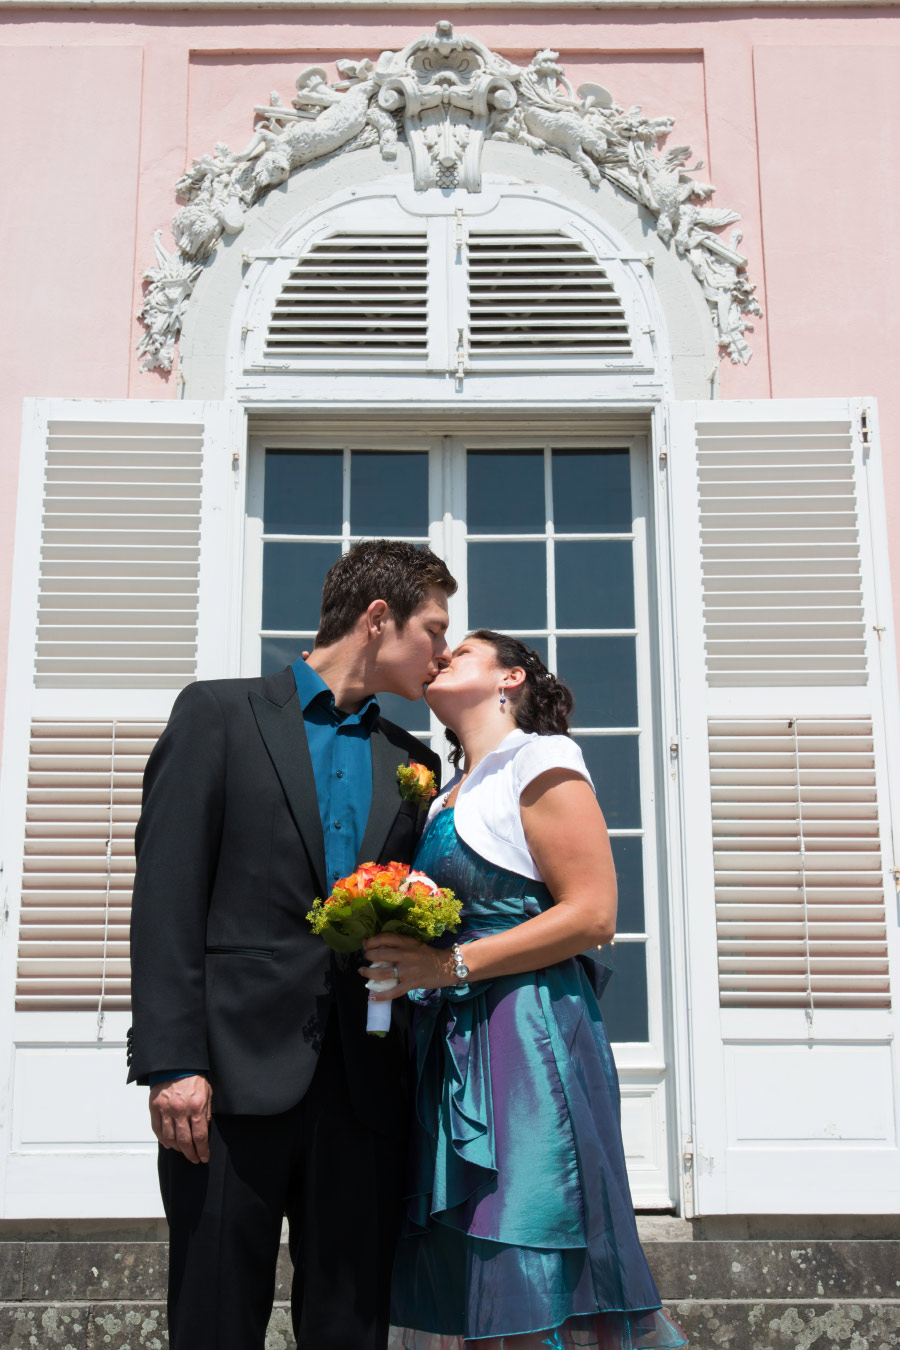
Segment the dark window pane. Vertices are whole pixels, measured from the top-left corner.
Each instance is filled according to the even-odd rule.
[[[635,726],[637,722],[637,691],[635,639],[631,637],[608,637],[604,638],[560,638],[557,642],[559,675],[571,688],[575,697],[574,724],[578,726]]]
[[[546,528],[546,518],[543,451],[525,451],[501,453],[475,451],[467,453],[467,529],[470,534],[489,533],[543,533]]]
[[[427,537],[429,526],[428,495],[428,457],[426,453],[380,452],[352,452],[351,460],[350,526],[353,537]]]
[[[649,1038],[649,1024],[647,1000],[646,944],[617,942],[614,946],[603,947],[603,959],[614,971],[605,989],[600,1005],[608,1036],[612,1042],[646,1042]]]
[[[264,497],[264,529],[265,533],[340,535],[342,530],[342,452],[303,453],[287,450],[266,450]]]
[[[327,570],[341,556],[340,544],[324,544],[268,542],[263,545],[263,587],[262,626],[264,630],[318,630],[323,583]]]
[[[422,738],[427,734],[430,724],[430,713],[423,699],[414,702],[391,693],[382,692],[376,696],[382,714],[385,718]]]
[[[641,818],[638,740],[637,736],[592,736],[577,738],[596,789],[598,800],[609,828],[640,828]]]
[[[312,649],[312,638],[263,638],[261,645],[261,674],[265,676],[280,671],[287,665],[292,665],[301,655],[303,651]]]
[[[607,533],[630,532],[633,524],[631,497],[629,451],[625,449],[591,450],[553,450],[552,467],[554,526],[557,533]]]
[[[558,628],[634,628],[634,599],[632,541],[573,541],[555,543],[557,624]]]
[[[546,546],[542,543],[470,543],[468,551],[468,628],[516,629],[543,629],[547,623],[546,588]]]
[[[638,837],[616,837],[611,840],[611,844],[618,886],[618,904],[617,933],[642,933],[644,928],[643,861],[642,857],[643,841]]]

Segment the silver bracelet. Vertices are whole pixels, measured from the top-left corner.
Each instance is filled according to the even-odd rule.
[[[469,976],[469,968],[464,962],[460,944],[454,943],[452,947],[452,952],[454,963],[454,974],[459,985],[466,983]]]

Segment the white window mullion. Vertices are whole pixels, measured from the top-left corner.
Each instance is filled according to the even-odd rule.
[[[544,448],[544,485],[546,509],[546,522],[547,613],[548,633],[547,641],[548,659],[548,668],[554,672],[557,668],[557,625],[556,602],[556,582],[552,464],[552,448],[547,444]]]

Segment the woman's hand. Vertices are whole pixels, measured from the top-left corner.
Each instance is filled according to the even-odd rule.
[[[396,999],[413,989],[428,989],[457,984],[452,952],[446,949],[437,949],[415,939],[388,932],[384,932],[366,940],[364,944],[365,957],[370,961],[387,962],[389,969],[375,969],[368,965],[361,967],[359,973],[363,979],[383,980],[392,976],[391,966],[396,968],[398,983],[388,991],[371,993],[370,997],[376,1001]]]

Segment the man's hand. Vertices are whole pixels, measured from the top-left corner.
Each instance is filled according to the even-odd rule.
[[[163,1148],[180,1150],[191,1163],[209,1163],[208,1127],[211,1114],[211,1086],[205,1077],[197,1075],[159,1084],[151,1089],[149,1100],[152,1128]]]

